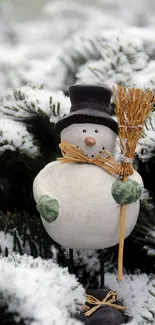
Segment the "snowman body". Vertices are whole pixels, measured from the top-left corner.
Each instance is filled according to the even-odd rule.
[[[34,181],[33,190],[35,201],[38,202],[39,198],[44,195],[48,195],[57,199],[59,203],[59,217],[53,222],[49,223],[41,216],[43,224],[47,232],[52,239],[64,247],[82,249],[102,249],[116,245],[119,241],[120,219],[120,206],[116,203],[111,194],[112,185],[117,176],[109,174],[103,169],[92,164],[80,163],[63,163],[56,161],[48,164],[37,176]],[[106,126],[86,123],[74,124],[64,129],[61,133],[61,140],[69,142],[75,145],[89,157],[95,156],[106,149],[112,153],[115,145],[117,135]],[[125,238],[131,233],[137,221],[140,203],[139,200],[126,206]],[[130,178],[142,185],[142,180],[139,174],[135,171]]]

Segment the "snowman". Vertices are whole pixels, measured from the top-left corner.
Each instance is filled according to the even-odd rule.
[[[61,143],[72,145],[72,148],[86,158],[86,162],[73,160],[63,163],[59,160],[50,163],[42,169],[36,177],[33,184],[33,190],[34,198],[44,226],[48,234],[54,241],[67,248],[74,249],[104,249],[118,244],[119,240],[120,218],[120,204],[127,204],[125,228],[125,238],[131,233],[136,224],[139,212],[141,191],[143,184],[141,177],[136,171],[129,177],[129,181],[123,183],[118,177],[117,173],[110,173],[106,170],[93,162],[96,157],[104,158],[108,157],[107,152],[112,155],[115,148],[118,131],[118,125],[111,115],[110,102],[112,94],[108,88],[94,85],[74,85],[69,90],[70,94],[71,106],[70,113],[57,122],[56,129],[60,134],[61,139]],[[72,151],[66,153],[67,157],[72,157]]]

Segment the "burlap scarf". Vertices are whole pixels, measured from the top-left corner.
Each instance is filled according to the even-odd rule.
[[[62,163],[84,163],[93,164],[104,169],[107,172],[111,174],[115,175],[119,173],[119,168],[113,156],[109,151],[105,150],[103,152],[96,156],[91,158],[87,157],[82,151],[75,146],[69,143],[63,141],[59,144],[60,150],[61,148],[62,157],[58,158],[58,162],[59,161]]]

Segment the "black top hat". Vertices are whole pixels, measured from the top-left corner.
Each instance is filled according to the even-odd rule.
[[[108,127],[116,133],[118,133],[118,125],[116,121],[111,117],[110,101],[112,93],[110,89],[101,86],[93,85],[74,85],[69,88],[69,93],[71,102],[71,106],[70,113],[61,119],[56,123],[56,128],[57,132],[61,132],[62,130],[70,125],[78,123],[90,123],[104,125]]]

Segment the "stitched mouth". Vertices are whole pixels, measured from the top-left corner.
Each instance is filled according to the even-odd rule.
[[[100,155],[105,149],[105,147],[102,147],[102,151],[101,149],[99,152]]]
[[[95,156],[95,154],[90,155],[88,154],[85,155],[88,157],[94,158]],[[105,147],[102,147],[102,148],[99,152],[100,155],[105,149]],[[82,154],[84,152],[79,148],[81,147],[77,146],[76,145],[77,149],[81,150]]]

